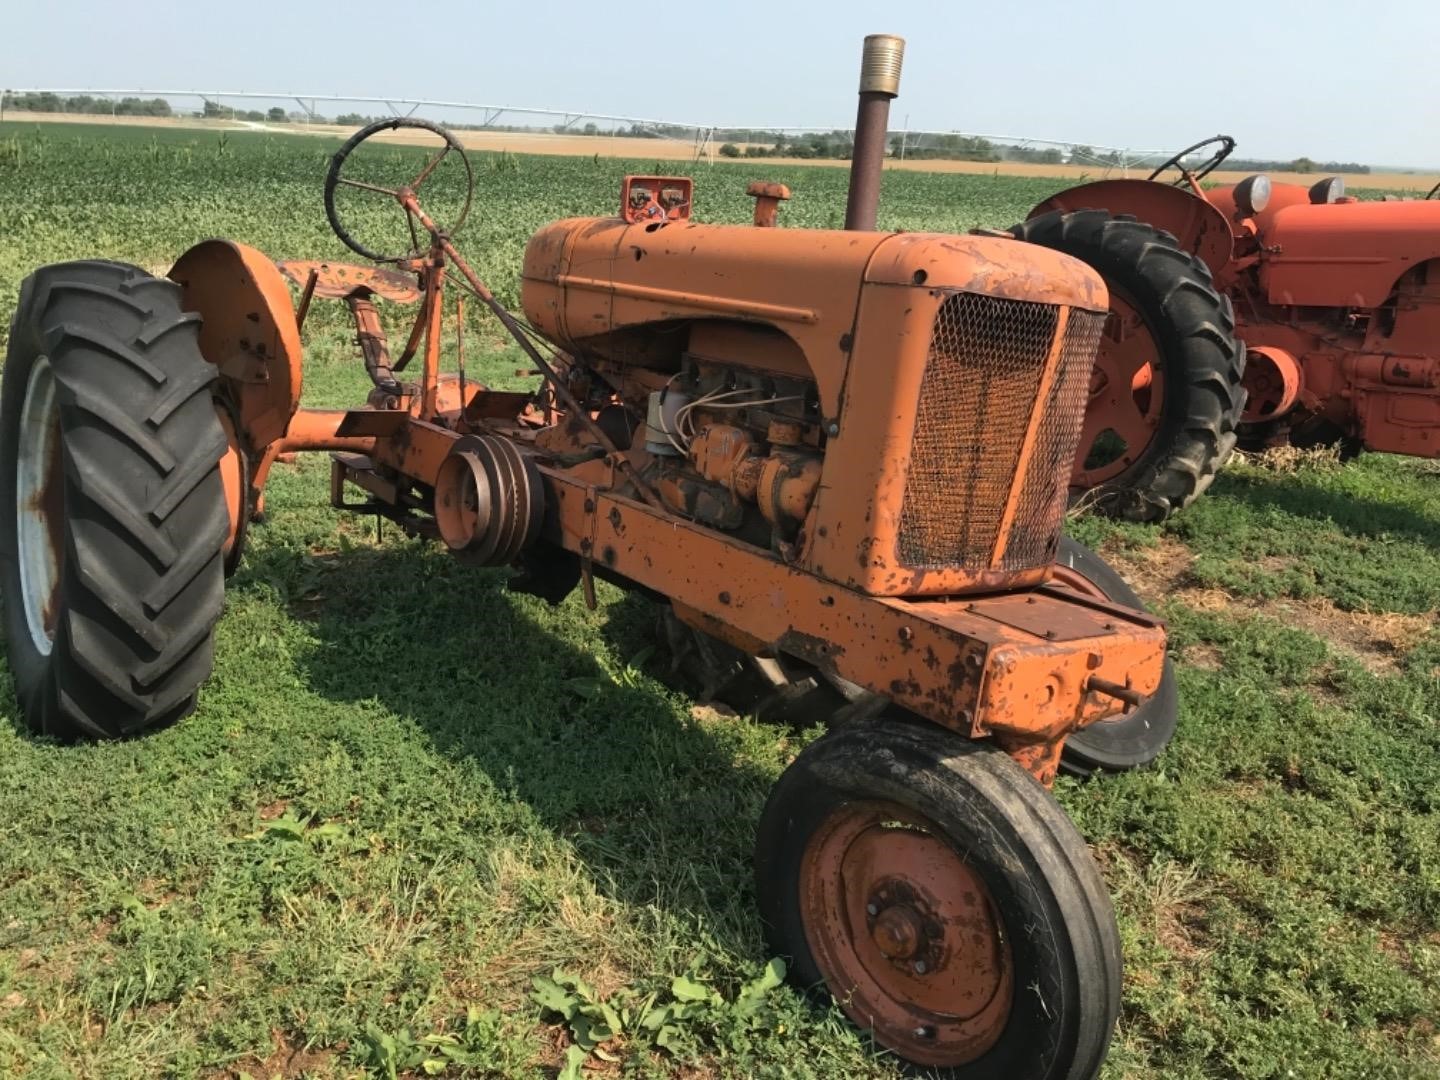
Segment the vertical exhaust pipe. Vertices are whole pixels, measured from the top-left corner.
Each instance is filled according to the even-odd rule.
[[[892,35],[868,35],[864,40],[859,90],[859,97],[845,223],[847,230],[874,231],[876,225],[883,161],[885,155],[890,101],[898,95],[905,39]]]

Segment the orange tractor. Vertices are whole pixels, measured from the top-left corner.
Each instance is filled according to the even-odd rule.
[[[0,565],[9,661],[25,719],[37,731],[64,738],[134,735],[187,714],[211,668],[212,630],[271,464],[285,452],[329,452],[334,506],[386,519],[478,566],[514,567],[510,586],[557,602],[578,588],[592,606],[596,578],[644,592],[704,640],[853,688],[831,732],[806,748],[778,780],[758,826],[755,890],[771,942],[800,986],[826,989],[853,1020],[903,1059],[954,1076],[1091,1077],[1101,1067],[1119,1007],[1122,953],[1113,912],[1095,861],[1049,791],[1067,741],[1136,710],[1163,686],[1165,635],[1158,621],[1055,569],[1091,365],[1109,301],[1099,275],[1069,256],[995,237],[772,228],[778,186],[757,186],[756,226],[696,225],[688,179],[629,177],[616,214],[557,221],[534,233],[523,259],[521,316],[501,306],[421,198],[438,169],[470,168],[455,137],[426,121],[394,119],[364,127],[334,155],[325,184],[326,213],[342,241],[377,265],[277,264],[244,244],[212,239],[183,253],[165,279],[105,260],[44,266],[24,282],[0,390]],[[372,393],[350,410],[298,409],[306,313],[327,297],[349,307]],[[465,375],[461,342],[445,350],[445,313],[468,298],[493,314],[544,379],[536,391],[494,391]],[[872,219],[887,108],[898,84],[901,42],[867,38],[861,100],[853,226]],[[378,199],[403,218],[411,240],[399,250],[373,251],[345,207]],[[405,184],[366,171],[394,132],[436,140]],[[398,350],[387,339],[376,303],[417,305],[413,328]]]
[[[1309,186],[1273,182],[1263,174],[1208,191],[1200,182],[1233,152],[1234,139],[1221,135],[1181,151],[1145,180],[1105,180],[1068,189],[1039,204],[1013,235],[1080,258],[1104,275],[1111,294],[1111,317],[1102,340],[1073,484],[1101,504],[1132,518],[1157,521],[1200,494],[1236,444],[1253,449],[1286,443],[1303,446],[1338,444],[1346,454],[1365,449],[1428,457],[1440,456],[1440,200],[1358,202],[1332,176]],[[1173,184],[1157,182],[1172,167],[1179,173]],[[1197,167],[1184,164],[1198,153],[1207,155]]]

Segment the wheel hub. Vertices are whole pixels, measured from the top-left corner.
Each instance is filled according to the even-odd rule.
[[[923,922],[915,909],[905,906],[893,906],[885,909],[874,920],[870,928],[872,937],[880,951],[891,960],[908,960],[916,956],[926,939]]]
[[[848,804],[815,834],[801,864],[801,899],[807,942],[836,999],[855,1021],[875,1029],[877,1037],[909,1059],[925,1065],[956,1066],[976,1059],[993,1045],[1005,1028],[1014,994],[1009,942],[986,883],[933,823],[896,804],[872,803]]]
[[[43,355],[36,358],[28,380],[19,423],[19,450],[16,463],[17,543],[22,606],[34,646],[42,656],[50,655],[60,612],[60,579],[64,556],[64,489],[57,385],[49,359]]]

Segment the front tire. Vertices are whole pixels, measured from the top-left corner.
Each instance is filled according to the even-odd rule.
[[[759,826],[755,863],[757,896],[772,952],[788,958],[790,978],[801,987],[825,989],[855,1023],[905,1060],[951,1080],[1012,1077],[1076,1080],[1095,1076],[1105,1057],[1120,1005],[1122,960],[1118,931],[1105,884],[1081,836],[1051,795],[1002,751],[935,726],[892,718],[843,726],[812,744],[786,770],[771,793]]]
[[[64,739],[122,737],[175,720],[192,710],[198,689],[212,668],[212,631],[223,604],[222,548],[229,528],[218,464],[226,444],[210,396],[216,370],[199,354],[198,317],[181,310],[179,287],[129,265],[88,260],[44,267],[23,282],[0,386],[0,574],[9,662],[22,715],[33,732]]]
[[[1082,499],[1108,514],[1134,521],[1162,521],[1203,493],[1232,454],[1245,401],[1243,386],[1244,346],[1237,338],[1230,299],[1216,291],[1206,264],[1179,248],[1171,236],[1128,215],[1113,216],[1105,210],[1050,211],[1012,227],[1012,236],[1077,257],[1101,274],[1111,292],[1111,317],[1102,338],[1079,452],[1072,478],[1072,499]]]

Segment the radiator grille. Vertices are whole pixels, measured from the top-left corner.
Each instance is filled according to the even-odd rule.
[[[1090,377],[1106,315],[1071,309],[1056,373],[1050,388],[1003,556],[998,564],[1001,569],[1017,569],[1047,564],[1054,559],[1088,398]]]
[[[904,493],[897,552],[901,563],[916,570],[990,566],[1005,507],[1016,482],[1022,484],[1009,542],[998,568],[1009,569],[1041,565],[1053,557],[1086,399],[1090,369],[1104,317],[1073,310],[1026,477],[1017,479],[1018,459],[1057,327],[1059,307],[958,292],[945,300],[939,310],[920,391],[910,467]]]

